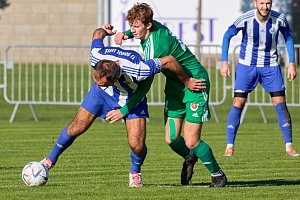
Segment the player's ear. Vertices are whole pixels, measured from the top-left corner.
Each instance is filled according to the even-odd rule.
[[[115,63],[115,64],[119,66],[120,66],[120,61],[118,60],[113,62]]]
[[[152,26],[152,22],[149,22],[146,26],[147,30],[150,30]]]
[[[254,7],[257,8],[257,0],[253,0]]]

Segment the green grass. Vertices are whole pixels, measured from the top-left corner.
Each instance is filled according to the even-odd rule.
[[[124,124],[120,122],[113,125],[97,120],[87,132],[78,138],[70,148],[62,154],[56,166],[50,170],[49,180],[46,186],[31,188],[26,186],[21,179],[21,171],[27,162],[40,160],[49,153],[61,130],[73,117],[78,106],[35,106],[40,122],[35,123],[27,105],[21,105],[13,124],[9,124],[9,118],[14,106],[6,104],[2,99],[0,103],[0,199],[118,199],[226,199],[299,199],[300,193],[300,159],[285,156],[282,138],[276,119],[275,111],[271,107],[265,108],[269,123],[263,125],[261,116],[257,116],[259,110],[255,107],[249,108],[243,123],[240,127],[236,142],[236,155],[231,158],[225,158],[223,154],[226,143],[225,131],[227,114],[230,108],[230,98],[225,105],[216,107],[220,120],[218,125],[213,119],[204,125],[202,137],[211,147],[221,167],[227,175],[230,184],[225,188],[208,188],[210,177],[207,170],[200,163],[196,164],[192,186],[183,186],[179,185],[182,159],[173,153],[164,142],[162,107],[150,107],[151,118],[147,125],[147,135],[148,155],[143,167],[144,188],[128,188],[128,174],[130,166],[129,149]],[[299,108],[289,108],[293,119],[294,139],[294,145],[300,149],[300,124]]]

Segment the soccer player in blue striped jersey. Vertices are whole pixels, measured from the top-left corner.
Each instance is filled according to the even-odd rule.
[[[296,72],[294,54],[294,44],[291,30],[285,16],[275,11],[271,10],[272,4],[272,0],[253,0],[255,9],[249,11],[237,18],[224,34],[222,48],[222,62],[220,72],[223,77],[230,77],[230,68],[228,62],[228,51],[230,40],[233,36],[237,35],[239,31],[242,31],[242,38],[240,50],[240,57],[236,69],[233,104],[228,116],[227,127],[226,131],[227,135],[227,146],[225,152],[225,156],[232,156],[234,151],[234,143],[240,123],[241,113],[246,103],[248,93],[255,89],[259,82],[270,95],[272,100],[272,103],[277,113],[278,121],[284,140],[286,153],[289,156],[298,156],[300,155],[292,145],[292,127],[291,118],[286,104],[285,95],[285,87],[281,70],[278,60],[279,59],[277,49],[279,33],[283,35],[286,45],[289,58],[289,64],[287,74],[290,81],[296,79]]]
[[[113,35],[115,32],[110,24],[105,24],[94,31],[90,54],[90,61],[93,68],[93,78],[95,82],[83,101],[74,119],[62,131],[58,139],[49,155],[41,161],[48,169],[55,165],[59,157],[74,141],[77,137],[85,132],[92,124],[97,117],[109,120],[113,122],[117,120],[116,116],[107,117],[106,115],[109,111],[121,108],[128,100],[135,91],[139,88],[140,82],[160,71],[162,68],[173,71],[186,86],[192,90],[197,91],[206,87],[197,80],[186,75],[184,71],[174,57],[170,56],[166,56],[162,58],[155,58],[144,61],[138,52],[130,50],[126,50],[116,47],[104,47],[103,40],[106,35]],[[141,167],[145,159],[147,152],[147,148],[145,143],[146,133],[146,118],[149,117],[146,97],[143,98],[138,105],[133,108],[124,118],[126,126],[128,138],[128,143],[131,149],[130,154],[132,163],[129,175],[129,187],[139,187],[143,185],[141,174]]]

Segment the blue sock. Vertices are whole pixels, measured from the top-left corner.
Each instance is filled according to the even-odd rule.
[[[239,128],[241,115],[242,109],[234,106],[233,105],[229,113],[228,117],[226,133],[227,133],[227,144],[234,144],[234,143],[238,128]]]
[[[284,140],[285,143],[291,143],[292,141],[292,126],[291,119],[288,109],[287,111],[286,103],[284,102],[275,106],[275,108],[277,112],[278,124],[281,130]]]
[[[67,128],[65,127],[60,134],[60,135],[51,152],[48,156],[50,160],[51,160],[53,165],[57,162],[58,157],[62,154],[64,150],[68,148],[73,142],[76,138],[77,137],[70,137],[67,133]]]
[[[143,155],[139,156],[135,155],[133,151],[131,149],[130,154],[130,155],[132,163],[130,171],[130,173],[134,172],[136,173],[140,173],[141,171],[141,166],[142,166],[147,154],[147,148],[146,148]]]

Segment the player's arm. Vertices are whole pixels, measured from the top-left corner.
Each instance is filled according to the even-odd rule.
[[[221,65],[220,72],[223,77],[229,77],[230,75],[230,67],[228,63],[228,53],[230,41],[233,36],[237,34],[238,31],[234,25],[233,25],[228,28],[228,29],[225,33],[223,37],[222,46],[222,50]]]
[[[294,42],[292,32],[287,22],[286,25],[287,26],[281,26],[280,29],[279,29],[283,36],[285,40],[287,50],[289,59],[289,63],[287,77],[289,80],[290,81],[294,80],[296,77],[296,73],[294,48]]]
[[[125,40],[129,39],[134,37],[131,31],[129,30],[131,29],[128,30],[124,32],[118,32],[114,37],[115,44],[120,45],[122,45],[122,41]]]
[[[135,107],[139,104],[146,95],[150,89],[152,83],[154,78],[154,76],[151,76],[149,77],[143,81],[141,81],[137,89],[132,95],[129,99],[129,100],[122,108],[115,110],[109,111],[106,116],[106,120],[109,120],[111,124],[112,123],[121,119],[125,116]]]
[[[187,75],[183,68],[173,56],[166,56],[164,57],[159,59],[163,66],[163,69],[168,70],[174,73],[185,86],[186,87],[193,91],[198,91],[202,90],[206,88],[206,84],[205,80],[198,80]]]
[[[115,34],[116,33],[115,29],[113,32],[113,28],[114,28],[112,25],[108,24],[103,24],[105,25],[101,25],[100,28],[99,28],[95,30],[94,30],[92,38],[92,40],[97,39],[103,39],[107,36],[105,35],[109,35],[110,36]]]

